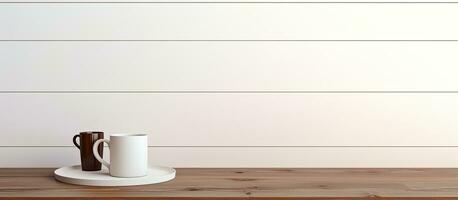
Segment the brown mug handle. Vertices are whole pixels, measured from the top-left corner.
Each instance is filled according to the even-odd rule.
[[[73,143],[79,150],[80,148],[80,146],[76,141],[77,138],[80,138],[80,135],[74,135],[73,139]]]

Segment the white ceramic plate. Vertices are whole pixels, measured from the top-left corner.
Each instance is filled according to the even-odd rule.
[[[127,178],[113,177],[108,174],[108,169],[104,168],[100,171],[82,171],[80,164],[75,166],[63,167],[55,170],[54,175],[57,180],[63,182],[72,184],[94,186],[125,186],[140,185],[153,184],[165,182],[174,179],[176,174],[176,170],[172,168],[168,167],[160,166],[150,166],[148,170],[148,175],[143,177]]]

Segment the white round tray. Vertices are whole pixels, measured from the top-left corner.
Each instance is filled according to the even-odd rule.
[[[57,180],[62,182],[79,185],[98,186],[126,186],[139,185],[154,184],[168,181],[174,179],[176,173],[175,169],[167,167],[161,166],[150,166],[148,172],[147,176],[131,178],[122,178],[109,176],[108,170],[104,166],[101,171],[82,171],[80,165],[64,167],[55,170],[54,175]]]

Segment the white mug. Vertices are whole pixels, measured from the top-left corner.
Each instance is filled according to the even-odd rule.
[[[147,134],[114,134],[110,136],[110,140],[106,139],[100,139],[96,141],[93,145],[93,153],[95,158],[105,166],[109,169],[110,176],[121,177],[139,177],[147,175],[148,165],[148,155]],[[110,164],[106,161],[99,155],[97,147],[101,142],[105,142],[108,144],[110,152]]]

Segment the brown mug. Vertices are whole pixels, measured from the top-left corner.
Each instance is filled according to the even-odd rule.
[[[105,138],[104,137],[104,133],[102,132],[81,132],[73,137],[73,142],[76,147],[80,150],[81,162],[82,170],[85,171],[96,171],[101,170],[101,163],[94,157],[93,152],[93,145],[97,140]],[[103,155],[103,144],[99,144],[101,145],[98,145],[98,149],[99,155]],[[76,140],[78,137],[79,139],[79,145]]]

